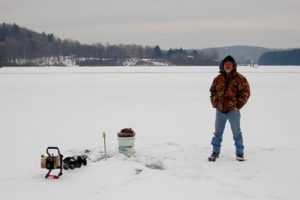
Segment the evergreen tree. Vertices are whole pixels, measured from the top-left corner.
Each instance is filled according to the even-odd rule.
[[[157,59],[161,58],[163,54],[161,50],[160,45],[159,47],[158,45],[154,47],[153,53],[153,57]]]

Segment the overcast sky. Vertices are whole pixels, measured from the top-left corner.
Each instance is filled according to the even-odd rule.
[[[159,44],[164,49],[181,47],[186,48],[197,48],[216,47],[234,45],[255,45],[276,48],[287,48],[300,47],[300,0],[0,0],[0,22],[13,23],[40,32],[53,33],[63,39],[67,38],[77,40],[84,43],[134,44],[153,45]]]

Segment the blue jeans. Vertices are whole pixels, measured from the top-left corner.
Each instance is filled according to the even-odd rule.
[[[211,143],[213,146],[213,152],[216,153],[220,153],[221,145],[225,126],[227,119],[230,123],[231,129],[232,130],[233,138],[235,142],[236,152],[236,154],[242,154],[244,153],[244,149],[242,133],[240,127],[240,119],[241,115],[239,110],[232,110],[228,112],[223,113],[217,109],[216,111],[216,115],[215,128],[214,136]]]

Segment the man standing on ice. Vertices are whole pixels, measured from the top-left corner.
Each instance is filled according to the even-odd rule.
[[[247,80],[244,76],[237,72],[237,64],[233,57],[229,55],[222,60],[219,66],[220,70],[220,74],[214,79],[210,89],[211,96],[210,96],[212,105],[216,110],[215,130],[213,138],[211,143],[213,147],[213,151],[211,155],[208,159],[210,161],[215,161],[219,157],[223,135],[224,130],[227,119],[230,124],[236,149],[236,159],[239,161],[244,161],[244,149],[242,133],[240,127],[240,109],[246,104],[248,99],[250,95],[250,88],[249,84]]]

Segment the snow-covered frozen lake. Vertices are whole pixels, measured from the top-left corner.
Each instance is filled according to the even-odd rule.
[[[76,67],[59,68],[55,67],[39,68],[0,68],[0,149],[1,153],[0,178],[0,198],[7,200],[30,199],[90,199],[117,200],[121,199],[140,200],[156,199],[169,200],[221,200],[225,199],[234,200],[254,199],[261,200],[283,200],[300,199],[298,184],[300,180],[300,162],[298,158],[300,151],[300,136],[298,128],[300,107],[300,67],[262,66],[258,68],[239,67],[238,71],[245,75],[250,83],[252,95],[248,103],[241,111],[242,117],[241,125],[244,137],[246,162],[235,162],[234,147],[230,128],[227,123],[220,160],[214,163],[206,162],[211,152],[210,142],[213,133],[215,112],[210,104],[209,90],[212,80],[218,73],[218,67],[116,67],[100,68],[86,67],[82,68]],[[47,170],[40,169],[40,155],[45,154],[46,146],[58,146],[65,156],[82,153],[86,149],[90,150],[90,161],[86,167],[65,172],[59,180],[44,179]],[[128,158],[118,153],[116,133],[127,126],[132,128],[136,131],[135,156]],[[101,136],[102,131],[107,131],[108,159],[96,162],[103,154],[103,140]],[[143,172],[136,173],[137,168]]]

